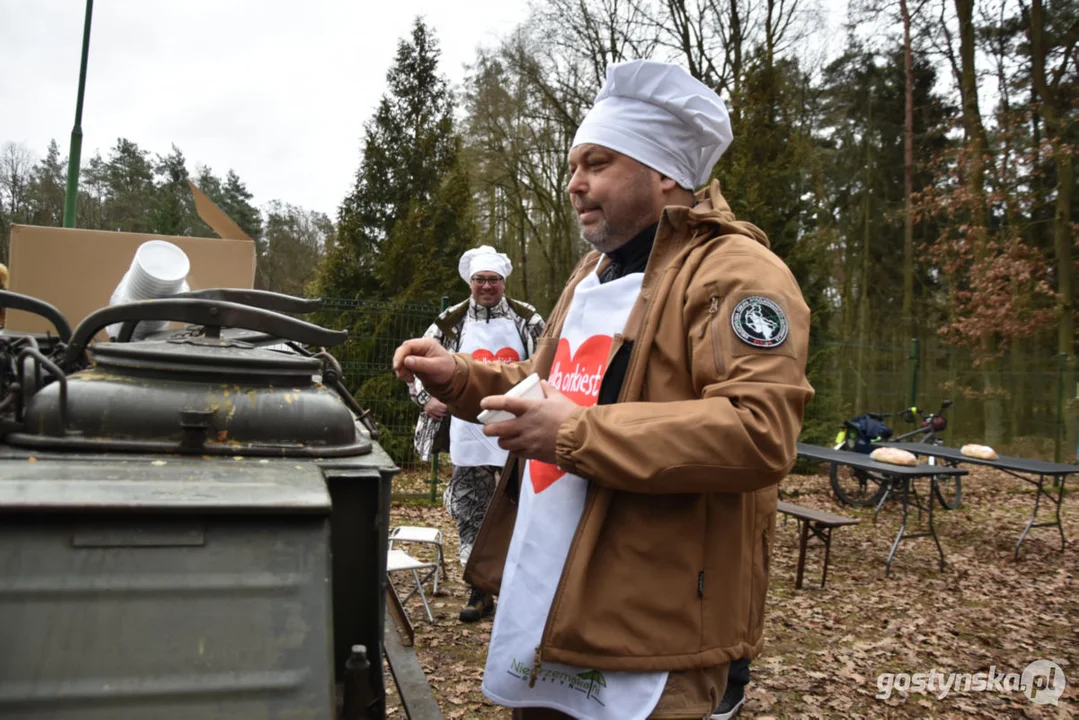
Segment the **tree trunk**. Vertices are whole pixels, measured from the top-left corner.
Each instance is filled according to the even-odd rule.
[[[951,410],[949,421],[950,431],[948,444],[957,445],[957,439],[963,437],[965,428],[963,424],[965,403],[959,402],[961,395],[959,369],[960,363],[969,362],[969,358],[963,357],[951,347],[946,351],[947,367],[945,383],[950,390],[950,397],[956,403]],[[940,352],[941,348],[937,338],[933,337],[928,344],[932,345],[934,355]],[[926,352],[926,357],[931,356]]]
[[[782,8],[776,6],[780,4],[779,0],[765,0],[764,57],[765,66],[770,73],[773,67],[775,58],[775,49],[779,38],[780,32],[777,26],[782,18]]]
[[[846,247],[846,255],[843,259],[844,266],[841,302],[842,306],[841,329],[840,337],[844,339],[851,338],[854,334],[856,315],[854,292],[852,277],[854,273],[852,269],[853,253],[850,248],[850,242],[843,243]],[[837,360],[840,370],[840,381],[838,391],[838,396],[845,405],[848,398],[847,394],[849,386],[848,377],[853,375],[853,381],[857,385],[858,381],[857,372],[850,361],[850,355],[842,345],[837,349]],[[855,404],[852,409],[856,412],[862,412]]]
[[[1053,219],[1053,246],[1056,265],[1057,285],[1058,353],[1065,356],[1064,381],[1068,396],[1076,386],[1074,270],[1071,209],[1073,188],[1075,181],[1071,150],[1067,145],[1066,133],[1060,110],[1059,76],[1050,84],[1046,69],[1045,9],[1042,0],[1032,0],[1030,12],[1029,33],[1031,48],[1031,70],[1033,85],[1041,101],[1041,112],[1049,142],[1052,147],[1057,173],[1056,200]],[[1075,417],[1065,412],[1066,440],[1074,435]],[[1062,62],[1068,62],[1067,54]]]
[[[1029,421],[1026,410],[1027,402],[1027,374],[1024,370],[1024,360],[1022,351],[1017,344],[1012,344],[1009,353],[1009,358],[1011,383],[1010,411],[1008,415],[1010,426],[1009,438],[1013,441],[1023,436]]]
[[[1074,184],[1074,172],[1070,150],[1061,147],[1056,156],[1058,183],[1054,223],[1054,249],[1057,263],[1058,285],[1058,310],[1060,314],[1058,337],[1058,352],[1072,357],[1075,351],[1074,346],[1075,341],[1073,269],[1071,227],[1070,213],[1072,202],[1072,192]],[[1060,143],[1061,137],[1057,133],[1054,140]]]
[[[962,102],[962,117],[969,152],[966,182],[972,198],[972,223],[976,232],[980,234],[981,245],[985,245],[985,236],[988,226],[988,215],[985,193],[985,165],[988,146],[986,133],[980,114],[975,60],[976,42],[973,15],[974,0],[955,0],[959,23],[961,71],[960,86]]]
[[[869,297],[870,241],[871,228],[870,215],[870,198],[872,155],[872,146],[870,141],[872,118],[872,92],[870,95],[867,124],[865,135],[866,153],[866,181],[863,193],[863,227],[862,260],[858,317],[858,332],[857,365],[859,377],[856,387],[856,404],[857,412],[866,412],[868,378],[876,377],[867,365],[867,347],[869,343],[869,318],[870,306]]]
[[[973,14],[974,0],[955,0],[960,38],[960,89],[962,101],[962,115],[967,144],[966,184],[971,200],[970,215],[976,262],[984,261],[988,253],[988,211],[985,190],[986,160],[988,149],[986,133],[980,114],[975,62],[976,42]],[[998,443],[1003,436],[1003,400],[1000,392],[999,363],[994,357],[998,348],[997,338],[992,334],[986,334],[981,344],[982,363],[981,368],[984,403],[985,439],[989,444]]]
[[[732,94],[734,101],[731,111],[731,119],[734,126],[739,128],[741,117],[741,94],[743,75],[743,37],[744,33],[742,19],[739,12],[738,0],[730,0],[730,33],[733,46],[730,50],[732,58],[731,64],[732,82]]]
[[[863,263],[859,303],[857,316],[858,322],[856,360],[855,407],[857,412],[864,412],[866,408],[867,396],[867,383],[872,374],[867,366],[868,324],[869,307],[868,290],[866,283],[868,262]],[[867,221],[863,241],[863,258],[868,257],[869,237]]]
[[[994,357],[985,361],[982,370],[984,400],[985,428],[986,442],[991,445],[999,444],[1005,439],[1005,418],[1002,379],[1000,369],[1001,359]]]
[[[911,20],[907,0],[900,0],[904,34],[905,111],[904,126],[904,236],[902,321],[903,338],[908,343],[916,331],[913,326],[914,268],[912,195],[913,191],[913,83],[911,32]]]
[[[1042,0],[1032,0],[1029,28],[1031,47],[1031,70],[1034,87],[1040,98],[1046,133],[1054,152],[1054,159],[1057,169],[1057,194],[1053,221],[1054,247],[1058,281],[1058,352],[1071,357],[1075,351],[1073,267],[1071,229],[1071,207],[1074,178],[1071,154],[1066,146],[1057,95],[1059,86],[1055,83],[1050,87],[1045,65],[1047,52],[1045,34],[1045,11]]]
[[[520,216],[517,223],[520,258],[520,269],[519,267],[522,298],[527,302],[532,302],[530,293],[528,271],[528,254],[525,211],[523,207],[518,206],[518,211]]]

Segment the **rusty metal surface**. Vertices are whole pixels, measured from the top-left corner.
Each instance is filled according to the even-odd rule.
[[[413,648],[404,646],[396,633],[391,632],[386,635],[385,654],[407,717],[411,720],[442,720],[442,713]],[[392,626],[393,620],[387,617],[387,624]]]
[[[401,644],[406,647],[413,647],[415,640],[415,630],[406,612],[394,585],[387,580],[386,585],[387,608],[388,618],[392,619],[394,627],[399,634]]]
[[[8,436],[10,444],[61,449],[78,447],[105,452],[109,450],[136,451],[140,442],[146,444],[145,452],[171,452],[206,447],[225,454],[253,453],[315,457],[321,454],[360,454],[370,450],[370,442],[361,436],[352,413],[334,391],[320,386],[268,385],[191,382],[175,379],[121,375],[100,367],[68,376],[65,383],[56,382],[35,393],[27,405],[24,431]]]

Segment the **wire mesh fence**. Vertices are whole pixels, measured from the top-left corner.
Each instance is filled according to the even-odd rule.
[[[954,402],[946,412],[949,427],[942,436],[949,445],[977,442],[990,444],[1003,454],[1062,461],[1075,461],[1079,410],[1075,370],[1060,357],[1026,348],[1012,348],[994,361],[981,363],[967,350],[944,345],[934,337],[904,347],[882,344],[859,344],[837,338],[814,338],[811,343],[807,373],[816,393],[806,413],[802,441],[828,445],[842,426],[842,420],[864,412],[893,413],[888,422],[898,434],[915,428],[900,417],[898,412],[913,405],[924,411],[937,411],[945,398]],[[401,467],[415,467],[419,462],[413,447],[413,434],[421,409],[409,399],[406,386],[394,377],[391,368],[393,352],[404,340],[422,335],[443,308],[436,306],[334,298],[323,299],[323,310],[332,314],[335,326],[350,329],[350,340],[333,352],[342,364],[348,386],[363,407],[369,408],[383,431],[382,444]]]
[[[944,413],[949,425],[943,437],[948,445],[958,446],[969,442],[988,443],[1001,453],[1068,462],[1076,457],[1076,375],[1063,356],[1021,347],[1011,348],[993,360],[983,360],[968,350],[942,344],[937,338],[928,338],[905,347],[861,345],[836,339],[817,339],[812,343],[808,374],[817,392],[807,414],[803,441],[825,443],[838,433],[842,420],[863,412],[894,413],[888,421],[897,434],[917,427],[900,419],[898,412],[913,405],[924,411],[938,411],[945,399],[954,402]]]
[[[392,359],[395,349],[405,340],[421,336],[442,311],[439,306],[419,305],[336,298],[323,298],[323,311],[333,313],[336,327],[350,329],[349,340],[333,352],[341,364],[347,386],[362,407],[369,409],[383,434],[379,442],[401,467],[414,467],[418,460],[413,445],[413,434],[421,408],[411,401],[406,385],[397,379],[392,372]]]

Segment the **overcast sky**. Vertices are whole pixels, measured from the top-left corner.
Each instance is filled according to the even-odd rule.
[[[527,17],[527,0],[95,0],[83,117],[83,167],[97,149],[105,156],[121,135],[154,154],[168,154],[172,142],[184,153],[192,176],[199,164],[209,165],[220,177],[231,167],[241,176],[259,206],[276,199],[335,216],[337,206],[349,190],[359,161],[363,130],[385,88],[385,77],[400,39],[409,33],[414,17],[422,14],[435,32],[442,49],[442,72],[454,83],[461,82],[480,45],[492,46]],[[86,0],[0,0],[0,143],[23,143],[40,159],[51,139],[56,139],[66,157],[74,116]],[[822,50],[842,47],[835,28],[844,16],[846,0],[819,0],[826,10]]]
[[[192,175],[197,164],[208,164],[219,176],[234,168],[260,205],[277,198],[334,216],[359,163],[363,126],[383,92],[398,40],[408,34],[414,17],[422,14],[434,29],[442,49],[442,69],[452,82],[460,82],[479,45],[490,45],[526,18],[526,0],[95,0],[83,115],[83,165],[97,148],[104,155],[121,135],[153,153],[166,154],[174,142],[185,155]],[[0,143],[24,143],[40,158],[54,138],[66,157],[74,119],[85,0],[0,0]]]

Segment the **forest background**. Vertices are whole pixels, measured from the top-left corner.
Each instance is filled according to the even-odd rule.
[[[585,251],[566,192],[569,143],[612,62],[645,57],[675,61],[718,91],[729,104],[735,140],[714,171],[736,216],[759,225],[796,276],[813,314],[809,376],[817,392],[808,414],[802,440],[828,443],[844,418],[866,410],[894,412],[912,403],[931,411],[950,397],[950,444],[977,440],[1016,454],[1065,460],[1076,456],[1076,221],[1075,172],[1079,23],[1076,0],[867,0],[853,5],[843,32],[822,34],[819,7],[808,0],[534,0],[527,22],[499,41],[479,49],[463,83],[452,87],[440,69],[438,37],[420,17],[399,44],[378,109],[365,122],[354,183],[333,218],[277,199],[257,207],[242,177],[203,166],[190,168],[180,148],[146,150],[127,137],[83,161],[77,219],[78,227],[174,235],[213,235],[196,215],[186,181],[191,178],[255,240],[258,254],[257,288],[325,298],[315,321],[351,330],[351,341],[337,350],[354,392],[386,429],[385,443],[402,465],[412,463],[410,435],[418,410],[388,372],[388,357],[399,340],[422,333],[444,303],[463,300],[468,290],[456,274],[457,260],[466,248],[489,243],[508,253],[515,264],[506,292],[549,312],[575,262]],[[12,224],[61,225],[67,160],[55,141],[42,150],[11,142],[0,144],[0,262],[6,262]]]

